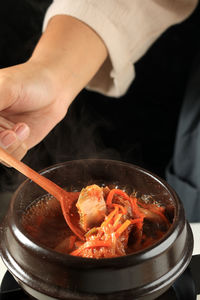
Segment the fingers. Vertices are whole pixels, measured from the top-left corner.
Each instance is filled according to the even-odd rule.
[[[20,141],[25,141],[29,136],[30,132],[30,128],[24,123],[16,123],[18,124],[14,125],[12,129],[16,135],[17,139]]]
[[[12,129],[15,124],[7,119],[1,116],[0,117],[0,131],[2,131],[2,129]]]
[[[29,128],[26,124],[22,123],[16,123],[18,124],[14,125],[12,129],[5,129],[1,127],[0,128],[0,146],[5,149],[12,155],[17,159],[21,160],[25,155],[28,149],[27,148],[25,141],[28,137],[30,133],[30,129]]]

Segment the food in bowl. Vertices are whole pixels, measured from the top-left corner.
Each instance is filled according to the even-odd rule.
[[[68,191],[72,205],[69,211],[72,224],[78,227],[80,217],[76,205],[81,189],[86,186],[96,184],[103,188],[108,185],[109,189],[120,189],[130,196],[132,195],[146,204],[153,203],[164,208],[164,214],[169,221],[169,228],[160,239],[140,250],[135,250],[130,254],[117,257],[97,259],[71,255],[67,255],[76,249],[66,250],[72,234],[63,217],[59,202],[49,195],[44,196],[44,190],[28,179],[21,185],[13,196],[6,218],[0,228],[0,253],[8,269],[14,276],[26,292],[36,299],[63,299],[90,300],[94,298],[99,300],[112,299],[156,299],[166,291],[184,271],[188,265],[192,256],[193,246],[193,238],[191,229],[185,217],[183,206],[178,196],[166,182],[152,173],[137,166],[118,161],[98,159],[90,159],[62,163],[48,168],[42,172],[43,175]],[[148,234],[148,230],[158,229],[156,224],[145,218],[143,228]],[[128,241],[128,246],[132,245],[132,233]],[[23,225],[30,226],[28,234]],[[56,249],[59,245],[60,249]]]
[[[22,224],[25,230],[35,242],[58,252],[71,255],[97,259],[102,258],[111,258],[131,254],[139,251],[151,246],[161,239],[169,229],[173,221],[173,207],[166,207],[149,195],[140,194],[134,191],[128,194],[125,190],[115,186],[100,186],[96,184],[85,186],[80,192],[77,191],[69,192],[69,210],[71,223],[69,228],[66,223],[59,203],[54,197],[47,195],[34,201],[27,209],[22,218]],[[84,240],[82,240],[73,233],[72,228],[80,227],[84,234]]]

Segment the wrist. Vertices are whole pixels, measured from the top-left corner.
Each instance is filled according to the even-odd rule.
[[[87,84],[90,81],[101,66],[107,56],[107,50],[101,38],[88,26],[75,18],[67,16],[55,16],[48,24],[47,28],[36,47],[30,60],[42,64],[48,71],[49,75],[55,87],[59,94],[64,95],[68,94],[68,96],[73,100],[76,96]]]

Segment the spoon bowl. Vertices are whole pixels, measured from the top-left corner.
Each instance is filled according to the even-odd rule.
[[[73,225],[69,217],[70,204],[72,201],[72,197],[71,193],[66,191],[52,181],[45,177],[41,175],[37,172],[22,162],[18,160],[7,152],[4,149],[0,148],[0,159],[4,162],[18,171],[33,181],[57,199],[60,203],[63,215],[67,224],[74,233],[76,235],[82,240],[84,240],[84,235],[82,231],[78,228]]]

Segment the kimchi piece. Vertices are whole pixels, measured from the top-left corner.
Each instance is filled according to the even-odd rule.
[[[31,218],[29,213],[29,222],[24,222],[24,226],[28,232],[32,237],[46,246],[51,248],[59,252],[82,257],[99,259],[102,258],[110,258],[127,255],[144,249],[154,244],[163,237],[170,227],[173,220],[173,212],[170,217],[165,206],[154,200],[151,196],[145,197],[138,197],[136,193],[128,194],[121,189],[107,187],[103,187],[93,184],[84,188],[74,197],[74,201],[70,213],[71,222],[83,231],[85,239],[81,240],[67,227],[58,204],[54,200],[50,201],[50,207],[56,206],[57,212],[52,215],[48,221],[48,226],[42,213],[37,212],[36,216]],[[37,204],[37,207],[42,206]]]
[[[120,189],[116,189],[102,188],[96,185],[92,185],[87,187],[81,191],[76,206],[77,206],[80,217],[79,225],[86,231],[85,238],[85,242],[80,241],[74,242],[74,250],[70,252],[71,255],[92,258],[110,258],[125,255],[145,248],[153,244],[163,236],[170,226],[170,222],[165,214],[165,207],[153,201],[145,202],[141,199],[136,198],[133,194],[129,196],[127,193]],[[98,222],[102,220],[100,224]]]

